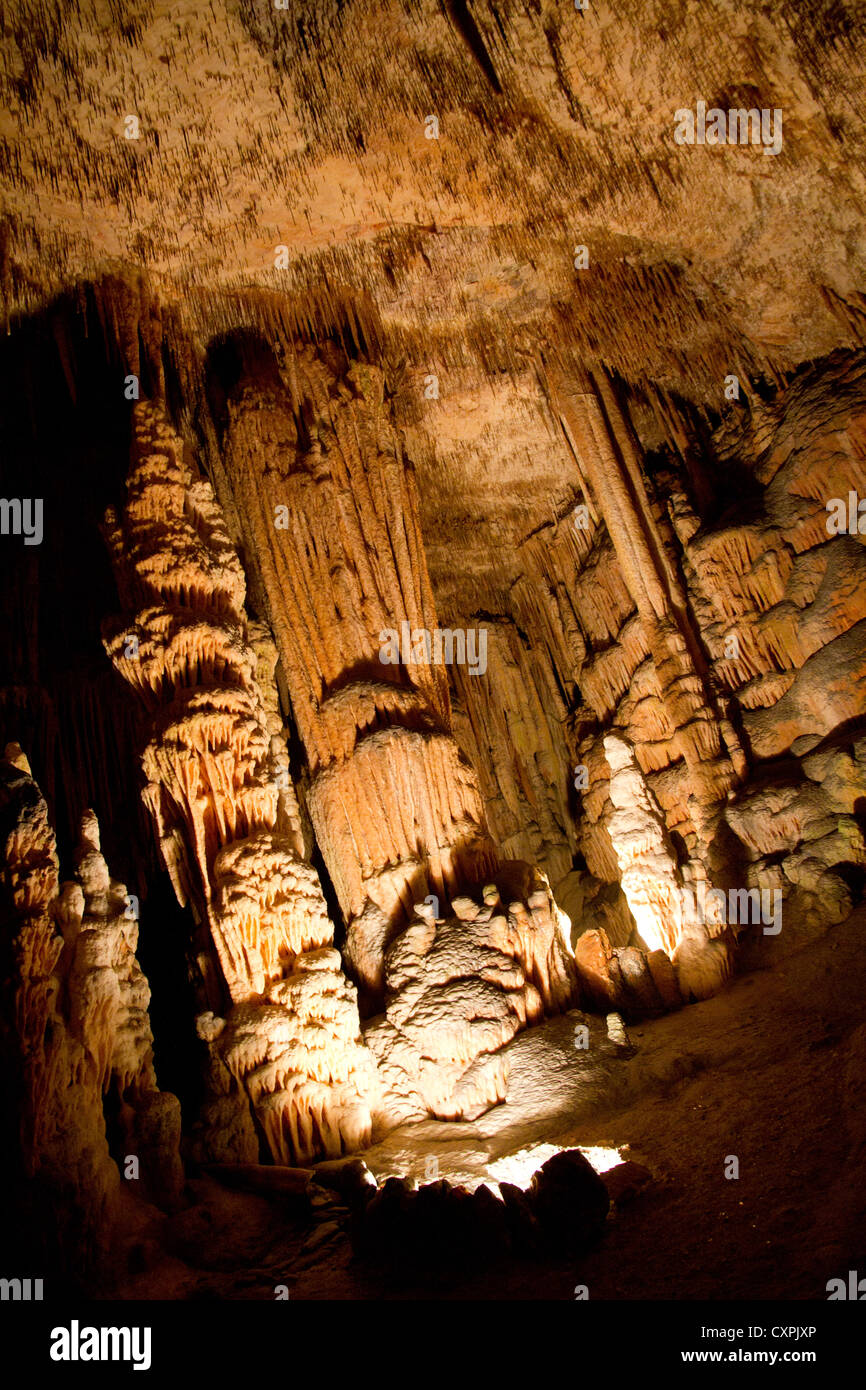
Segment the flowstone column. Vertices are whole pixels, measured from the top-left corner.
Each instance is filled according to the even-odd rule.
[[[731,936],[712,913],[704,914],[702,908],[709,885],[702,865],[696,861],[679,866],[662,813],[637,763],[632,746],[621,736],[612,733],[604,738],[605,753],[611,771],[610,796],[613,809],[608,828],[621,873],[621,886],[642,939],[648,950],[648,969],[664,1001],[664,957],[672,961],[682,998],[705,998],[716,992],[731,974]]]
[[[177,1097],[156,1088],[148,1008],[151,991],[135,957],[139,929],[124,885],[112,878],[100,848],[99,823],[91,811],[82,816],[74,879],[61,884],[55,838],[46,805],[19,745],[9,745],[0,761],[0,949],[4,996],[0,1027],[0,1063],[4,1142],[1,1163],[8,1210],[5,1235],[11,1250],[19,1244],[45,1258],[38,1271],[54,1271],[59,1257],[68,1276],[91,1278],[109,1271],[126,1201],[139,1196],[170,1210],[178,1203],[184,1179],[179,1155],[180,1107]],[[115,1153],[110,1152],[102,1098],[110,1092],[116,1117]],[[136,1171],[126,1170],[133,1157]]]
[[[282,377],[266,351],[247,363],[227,399],[224,435],[225,466],[268,602],[293,709],[309,764],[308,805],[319,845],[347,921],[345,954],[373,1007],[386,1006],[386,1017],[365,1032],[391,1090],[392,1113],[458,1116],[476,1113],[504,1095],[504,1069],[495,1054],[520,1026],[570,1001],[575,978],[560,936],[560,920],[544,876],[526,866],[500,867],[486,824],[477,779],[452,735],[447,672],[435,653],[447,651],[437,621],[422,543],[414,478],[390,419],[382,372],[367,363],[349,362],[336,349],[300,348]]]
[[[162,855],[181,905],[190,903],[198,920],[207,922],[230,1003],[226,1021],[207,1013],[198,1028],[245,1089],[275,1160],[300,1163],[322,1153],[332,1156],[368,1143],[377,1084],[373,1057],[361,1043],[355,990],[343,975],[317,873],[303,858],[297,801],[256,675],[257,659],[245,619],[245,577],[207,482],[193,480],[178,439],[159,405],[143,402],[136,407],[127,501],[120,514],[109,512],[105,527],[125,614],[105,626],[105,649],[150,716],[150,737],[142,755],[146,803],[154,819]]]
[[[586,501],[602,513],[627,586],[642,621],[666,703],[676,724],[680,752],[690,771],[694,789],[692,808],[700,836],[730,789],[740,781],[745,770],[745,757],[732,727],[710,697],[697,641],[692,628],[685,591],[657,526],[644,481],[639,455],[627,422],[606,377],[570,376],[562,370],[550,374],[554,399],[580,465]]]
[[[687,768],[690,790],[687,809],[694,828],[688,864],[682,866],[690,884],[707,881],[705,862],[726,798],[746,774],[746,758],[733,727],[711,691],[706,668],[692,624],[685,591],[656,520],[646,489],[638,449],[608,378],[554,368],[548,376],[552,397],[577,459],[586,503],[603,517],[657,673],[660,695],[674,731],[672,746]],[[617,781],[628,788],[630,777],[642,778],[616,737],[604,741],[611,769],[611,797],[615,810],[609,829],[622,875],[622,886],[639,926],[644,925],[652,945],[676,960],[681,989],[687,994],[704,995],[729,969],[726,951],[704,924],[679,911],[669,898],[678,879],[672,854],[667,849],[659,861],[667,865],[651,892],[659,901],[650,904],[647,885],[659,866],[651,863],[639,875],[634,863],[635,845],[628,816],[638,813],[626,789],[624,801],[617,801]],[[645,820],[655,836],[655,817]]]

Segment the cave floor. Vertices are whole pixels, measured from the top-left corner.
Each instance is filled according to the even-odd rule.
[[[363,1156],[378,1177],[398,1172],[429,1180],[434,1157],[441,1177],[473,1185],[487,1176],[512,1176],[496,1164],[536,1145],[614,1148],[652,1171],[653,1184],[613,1211],[601,1244],[577,1263],[507,1261],[479,1271],[435,1275],[414,1284],[372,1272],[355,1260],[339,1213],[324,1198],[312,1221],[289,1202],[229,1190],[210,1177],[189,1182],[190,1208],[135,1235],[131,1254],[139,1269],[112,1296],[126,1298],[263,1299],[285,1284],[292,1299],[573,1299],[575,1285],[586,1285],[591,1299],[826,1299],[826,1281],[866,1265],[866,907],[828,935],[770,967],[737,978],[717,997],[629,1029],[635,1052],[627,1057],[607,1040],[604,1020],[593,1019],[588,1049],[575,1049],[576,1013],[550,1021],[513,1041],[508,1100],[474,1124],[427,1124],[403,1127]],[[739,1178],[725,1178],[731,1155],[739,1160]],[[540,1149],[529,1171],[553,1151]]]

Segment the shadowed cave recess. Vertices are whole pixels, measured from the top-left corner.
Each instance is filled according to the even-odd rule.
[[[241,0],[230,5],[89,0],[61,7],[11,0],[2,19],[0,410],[0,974],[7,1274],[39,1275],[57,1296],[134,1300],[317,1298],[826,1299],[829,1282],[866,1265],[866,958],[866,290],[863,6],[848,3],[618,1],[452,0]]]

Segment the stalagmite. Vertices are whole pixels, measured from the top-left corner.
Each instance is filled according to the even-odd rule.
[[[101,852],[98,822],[90,811],[83,818],[74,879],[61,884],[55,841],[45,802],[18,745],[9,745],[0,766],[2,947],[7,966],[2,1045],[4,1075],[18,1113],[6,1116],[11,1143],[4,1156],[8,1193],[20,1219],[29,1220],[45,1260],[54,1260],[58,1241],[70,1264],[66,1272],[93,1273],[118,1235],[123,1197],[121,1173],[127,1154],[136,1158],[138,1181],[125,1190],[171,1208],[178,1201],[183,1181],[179,1155],[180,1107],[174,1095],[157,1090],[148,1011],[150,991],[136,959],[138,928],[124,885],[112,879]],[[120,1131],[109,1145],[102,1099],[109,1092],[118,1107]]]
[[[298,805],[274,723],[275,698],[266,703],[256,676],[257,658],[247,632],[244,577],[207,482],[192,480],[179,440],[158,405],[142,402],[137,407],[127,503],[121,514],[109,513],[105,527],[126,615],[106,627],[106,649],[150,715],[149,740],[142,754],[146,802],[154,818],[163,856],[181,903],[188,901],[208,926],[231,1007],[219,1037],[218,1052],[247,1091],[273,1157],[282,1162],[307,1160],[319,1152],[331,1157],[369,1141],[377,1086],[373,1058],[360,1042],[357,1003],[330,943],[334,934],[316,872],[303,858]]]
[[[0,1164],[22,1264],[0,1268],[0,1293],[46,1264],[46,1296],[237,1298],[364,1296],[365,1258],[394,1255],[376,1294],[437,1247],[466,1280],[474,1251],[489,1259],[485,1297],[520,1289],[510,1258],[537,1258],[531,1293],[562,1295],[559,1229],[601,1238],[609,1203],[580,1158],[551,1151],[583,1134],[644,1147],[658,1185],[614,1175],[615,1225],[566,1295],[699,1298],[716,1294],[821,1297],[831,1274],[854,1271],[866,1156],[863,912],[866,895],[866,278],[863,0],[720,0],[233,0],[5,0],[0,22],[0,749],[16,741],[0,770],[0,1111],[10,1134]],[[812,1097],[827,1094],[840,1118],[823,1136]],[[701,1213],[712,1223],[711,1261],[676,1258],[706,1244]],[[263,1378],[266,1346],[240,1347]],[[629,1252],[629,1196],[643,1235]],[[720,1160],[742,1156],[740,1184]]]
[[[640,938],[648,950],[647,969],[653,982],[660,970],[652,964],[662,953],[674,963],[680,994],[700,998],[714,992],[731,972],[730,943],[716,940],[719,925],[711,913],[705,921],[701,909],[712,891],[700,861],[679,866],[659,807],[639,769],[630,745],[618,735],[607,735],[603,743],[611,772],[610,797],[614,810],[607,824],[619,865],[622,888]],[[633,967],[642,968],[639,958],[634,958]]]
[[[614,810],[608,822],[608,829],[618,861],[621,885],[641,938],[648,950],[664,950],[668,956],[674,955],[682,934],[682,885],[663,818],[647,787],[629,746],[620,736],[609,735],[604,738],[605,752],[611,773],[609,794]]]
[[[457,985],[497,945],[505,921],[488,912],[473,931],[447,916],[444,904],[496,877],[497,863],[473,769],[459,751],[452,732],[447,672],[435,659],[438,624],[422,548],[415,485],[384,402],[382,372],[365,362],[349,362],[334,350],[299,349],[292,359],[289,391],[267,353],[247,345],[248,361],[230,395],[224,432],[235,503],[257,541],[255,552],[292,702],[310,765],[308,804],[319,845],[348,921],[345,955],[370,1000],[385,1005],[386,1022],[367,1031],[399,1114],[407,1108],[406,1085],[435,1114],[476,1112],[501,1098],[505,1072],[499,1059],[482,1068],[480,1056],[496,1052],[520,1025],[569,1002],[574,977],[549,890],[533,884],[528,870],[508,916],[511,953],[499,999],[493,981],[482,986],[492,999],[475,1000]],[[431,1041],[432,1012],[420,1023],[409,1001],[424,997],[427,972],[439,1006],[437,1042]],[[442,906],[439,924],[411,922],[413,906],[432,896]],[[432,1069],[432,1079],[417,1087],[417,1067]],[[491,1010],[499,1022],[481,1027]]]

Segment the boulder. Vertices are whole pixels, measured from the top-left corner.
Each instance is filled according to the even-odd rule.
[[[534,1175],[528,1194],[529,1205],[537,1220],[542,1240],[548,1249],[557,1253],[572,1255],[584,1250],[596,1240],[603,1229],[610,1205],[610,1199],[605,1184],[582,1153],[576,1149],[564,1150],[548,1159]]]

